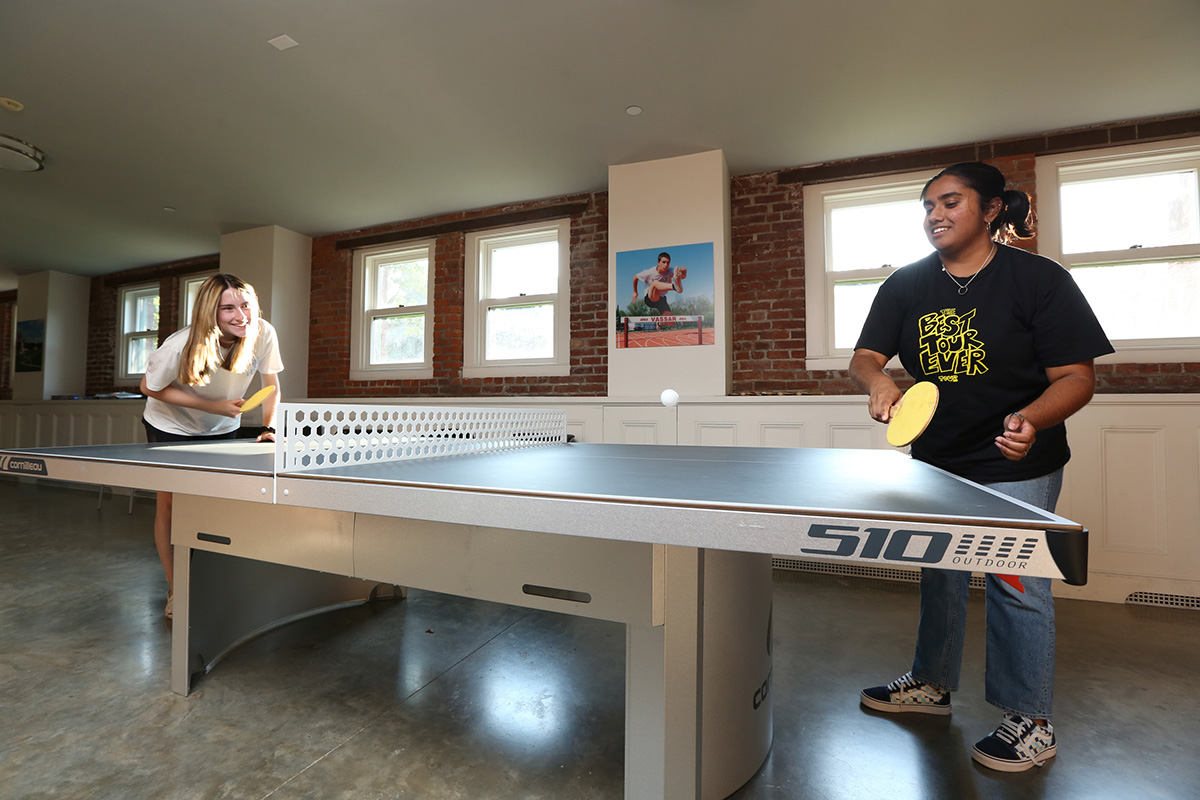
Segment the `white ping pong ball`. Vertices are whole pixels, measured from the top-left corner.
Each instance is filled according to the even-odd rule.
[[[676,406],[680,398],[678,392],[672,389],[664,389],[660,396],[661,403],[667,407],[672,407]]]

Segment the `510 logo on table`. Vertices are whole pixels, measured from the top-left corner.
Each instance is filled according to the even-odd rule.
[[[966,532],[958,537],[949,532],[912,529],[896,529],[813,523],[807,531],[808,538],[830,542],[830,548],[806,547],[800,551],[809,555],[856,560],[880,560],[910,565],[949,566],[976,569],[1024,570],[1041,541],[1037,536],[1019,537],[1011,535],[978,535]]]

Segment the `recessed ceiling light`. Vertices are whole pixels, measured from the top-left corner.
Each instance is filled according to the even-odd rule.
[[[162,209],[165,212],[172,213],[176,212],[177,209],[175,207],[167,206],[163,206]]]
[[[0,169],[27,172],[41,171],[44,167],[45,154],[41,150],[29,143],[4,134],[0,134]]]
[[[643,111],[642,107],[637,105],[629,105],[625,110],[626,114],[630,116],[639,116]]]
[[[298,46],[298,42],[297,42],[287,35],[281,35],[267,41],[269,43],[280,51],[283,51]]]
[[[24,107],[22,103],[12,98],[4,97],[0,97],[0,107],[12,111],[17,112],[23,110]]]

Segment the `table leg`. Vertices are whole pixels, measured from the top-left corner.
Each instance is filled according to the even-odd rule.
[[[731,794],[757,772],[771,745],[772,705],[769,689],[771,666],[771,573],[770,556],[667,547],[664,626],[627,625],[626,667],[626,800],[670,799],[718,800]]]
[[[278,553],[272,553],[259,542],[255,548],[256,559],[189,546],[197,540],[197,530],[218,530],[210,508],[215,501],[176,494],[172,521],[175,565],[171,687],[176,694],[189,694],[193,677],[211,670],[233,648],[276,627],[316,614],[366,602],[380,586],[391,596],[394,587],[376,582],[264,560],[276,556],[283,560],[297,557],[295,540],[300,539],[297,523],[287,517],[305,512],[260,504],[245,504],[246,514],[264,512],[283,529],[278,538]]]

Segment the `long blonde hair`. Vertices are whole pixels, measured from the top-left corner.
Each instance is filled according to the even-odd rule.
[[[238,339],[223,360],[219,345],[220,332],[217,322],[217,313],[223,293],[230,289],[244,293],[252,303],[256,320],[259,315],[258,299],[253,287],[235,276],[225,273],[218,273],[207,279],[199,289],[194,306],[189,334],[180,359],[178,378],[183,385],[207,385],[215,369],[223,368],[235,373],[243,373],[249,370],[252,364],[259,326],[255,325],[249,330],[246,337]]]

